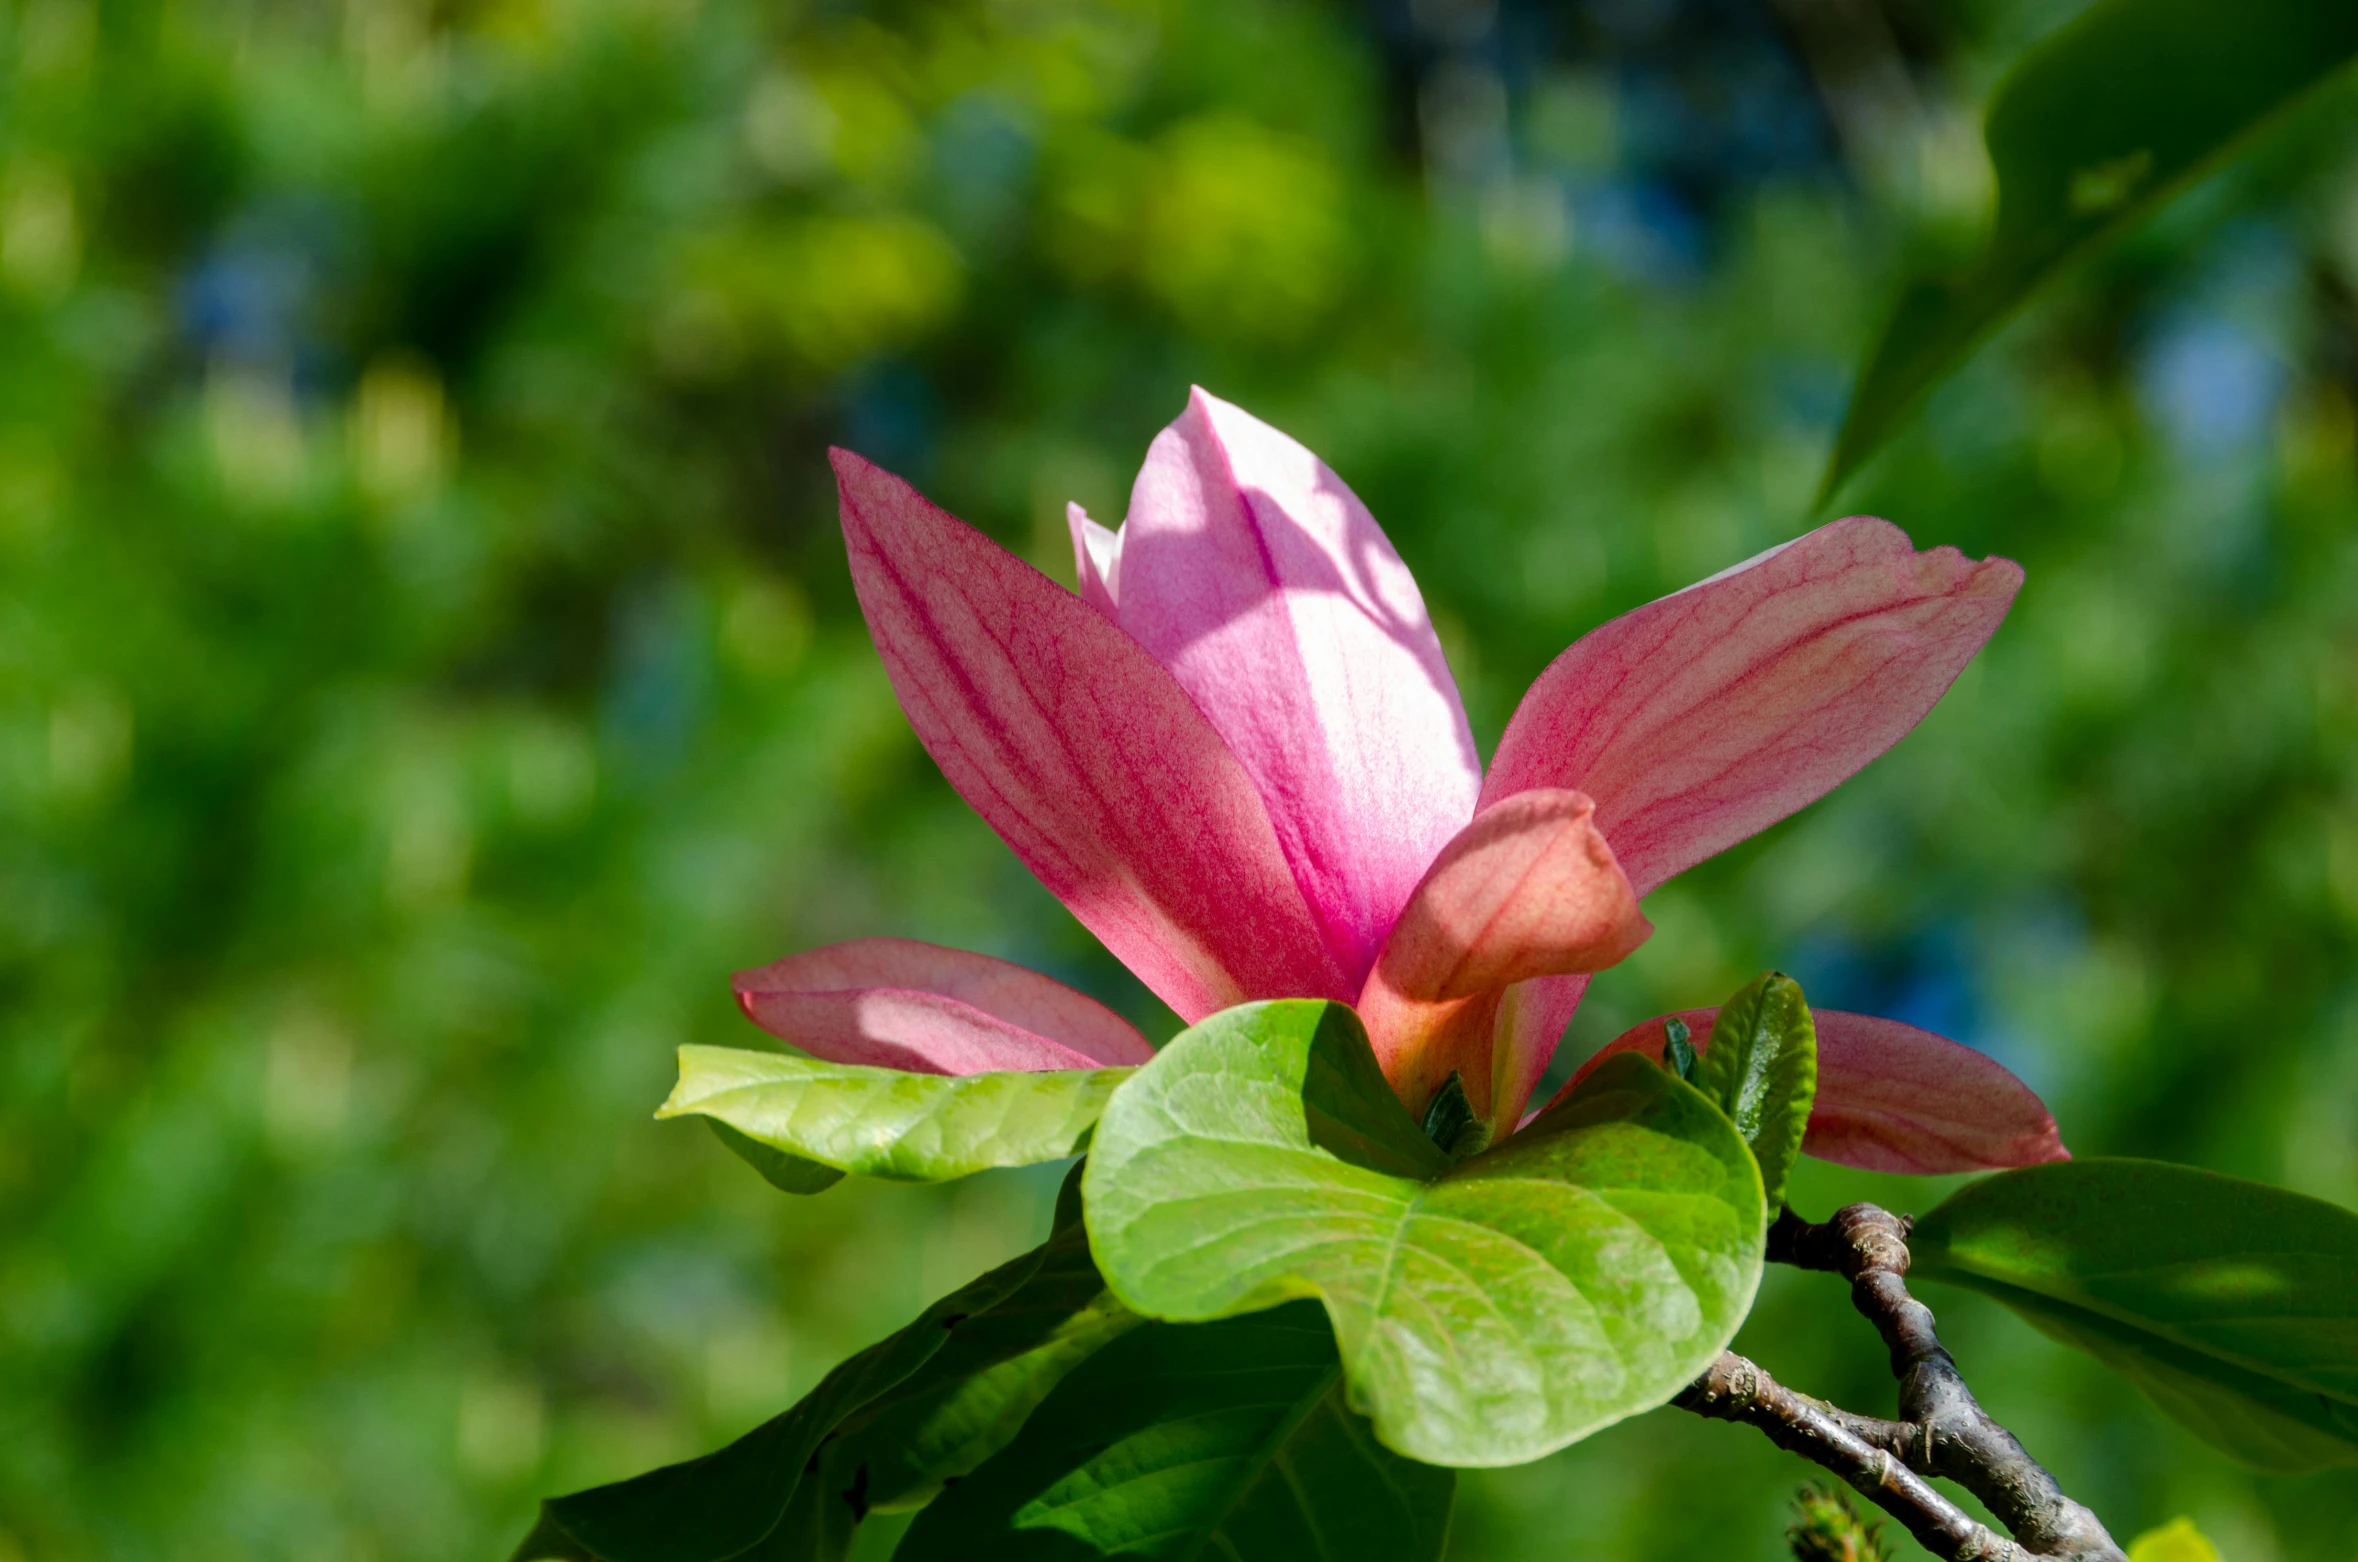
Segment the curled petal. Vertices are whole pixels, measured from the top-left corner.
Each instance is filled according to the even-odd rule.
[[[1519,1046],[1526,1030],[1517,1020],[1521,994],[1537,977],[1592,972],[1624,959],[1652,931],[1607,844],[1593,827],[1594,804],[1576,792],[1537,790],[1517,794],[1484,810],[1443,849],[1409,900],[1362,992],[1358,1008],[1387,1077],[1412,1111],[1420,1111],[1452,1071],[1458,1074],[1476,1113],[1497,1121],[1513,1122],[1538,1075]]]
[[[1814,1010],[1819,1070],[1817,1094],[1802,1149],[1823,1160],[1868,1170],[1921,1174],[1985,1170],[2069,1159],[2053,1118],[2034,1092],[2003,1066],[1972,1048],[1897,1021],[1830,1010]],[[1573,1085],[1610,1054],[1634,1050],[1660,1061],[1664,1042],[1662,1017],[1633,1027],[1583,1064]],[[1699,1052],[1707,1048],[1716,1008],[1681,1012]]]
[[[1073,542],[1077,582],[1081,598],[1110,618],[1116,618],[1121,540],[1121,534],[1092,520],[1078,503],[1068,503],[1067,516]]]
[[[1502,1106],[1495,1084],[1494,1039],[1498,1034],[1502,995],[1492,990],[1457,999],[1429,1000],[1404,996],[1384,980],[1380,969],[1371,974],[1356,1007],[1385,1077],[1410,1113],[1421,1118],[1450,1074],[1457,1073],[1475,1116],[1494,1123],[1516,1120]]]
[[[732,982],[746,1014],[764,1029],[824,1060],[942,1074],[1087,1068],[1140,1064],[1152,1058],[1152,1049],[1135,1029],[1101,1004],[1038,973],[985,955],[902,939],[876,938],[822,947],[737,975]]]
[[[1630,884],[1593,821],[1594,802],[1577,792],[1536,788],[1486,807],[1444,847],[1414,891],[1389,937],[1379,963],[1381,978],[1405,996],[1426,1000],[1456,999],[1501,989],[1530,977],[1594,972],[1616,963],[1637,948],[1651,932]]]
[[[1136,483],[1118,554],[1118,621],[1177,676],[1248,771],[1266,803],[1292,869],[1348,979],[1355,989],[1424,869],[1473,812],[1482,773],[1460,697],[1414,579],[1364,505],[1317,457],[1287,436],[1197,389],[1184,413],[1155,440]]]
[[[1494,1070],[1498,1083],[1500,1121],[1514,1120],[1539,1085],[1591,979],[1587,974],[1535,977],[1516,984],[1506,992],[1499,1015]]]
[[[1305,903],[1250,777],[1178,683],[1134,640],[1097,611],[923,498],[910,485],[847,451],[834,451],[851,574],[872,634],[910,724],[949,780],[1054,895],[1188,1022],[1252,997],[1352,997]]]
[[[2020,567],[2003,558],[1974,562],[1949,547],[1918,553],[1899,529],[1880,519],[1853,517],[1831,523],[1759,558],[1604,625],[1571,646],[1533,683],[1502,738],[1483,792],[1488,801],[1534,787],[1575,787],[1598,800],[1597,821],[1640,894],[1808,804],[1889,748],[1928,711],[2001,622],[2022,580]]]

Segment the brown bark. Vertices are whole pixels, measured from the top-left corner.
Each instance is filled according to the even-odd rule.
[[[1906,1289],[1908,1222],[1870,1204],[1849,1205],[1824,1224],[1811,1224],[1785,1209],[1768,1234],[1769,1261],[1842,1275],[1851,1285],[1853,1303],[1884,1338],[1899,1387],[1900,1419],[1887,1421],[1853,1414],[1785,1388],[1752,1362],[1728,1352],[1672,1403],[1701,1415],[1753,1425],[1779,1445],[1844,1478],[1946,1562],[2126,1562],[2125,1555],[2089,1509],[2070,1498],[2009,1432],[1984,1412],[1935,1332],[1933,1314]],[[1930,1476],[1953,1480],[1981,1500],[2011,1534],[2010,1540],[1975,1520],[1929,1484]]]

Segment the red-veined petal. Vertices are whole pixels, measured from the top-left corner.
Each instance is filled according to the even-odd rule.
[[[2051,1114],[2031,1089],[1996,1061],[1972,1048],[1894,1020],[1830,1010],[1812,1010],[1818,1045],[1819,1086],[1802,1149],[1814,1157],[1867,1170],[1924,1174],[1965,1172],[2069,1159]],[[1664,1042],[1663,1017],[1636,1026],[1611,1042],[1573,1076],[1575,1085],[1607,1055],[1634,1050],[1660,1061]],[[1680,1012],[1699,1052],[1707,1049],[1716,1008]]]
[[[1598,800],[1598,825],[1640,894],[1809,804],[1889,748],[1930,709],[2001,622],[2023,577],[2018,565],[2000,558],[1975,562],[1946,546],[1918,553],[1900,529],[1871,517],[1836,521],[1736,568],[1615,619],[1573,644],[1532,684],[1502,738],[1483,792],[1487,802],[1533,787],[1577,788]]]
[[[1350,982],[1356,988],[1428,863],[1473,814],[1481,769],[1455,683],[1414,579],[1364,505],[1316,456],[1286,435],[1197,389],[1182,416],[1153,441],[1119,538],[1118,621],[1176,675],[1255,780],[1301,888]]]
[[[1155,992],[1190,1022],[1247,998],[1354,996],[1314,923],[1251,779],[1179,684],[1149,653],[1104,616],[871,462],[834,451],[851,572],[868,624],[906,715],[947,778],[1055,895]]]
[[[815,1056],[831,1061],[943,1074],[1083,1068],[1143,1064],[1153,1050],[1136,1030],[1103,1005],[1037,972],[981,954],[902,939],[872,938],[818,948],[736,976],[733,984],[746,1014],[765,1029]]]

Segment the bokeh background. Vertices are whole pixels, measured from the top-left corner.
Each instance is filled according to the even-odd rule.
[[[1063,501],[1118,519],[1144,446],[1197,381],[1304,438],[1359,489],[1423,580],[1485,746],[1545,660],[1588,626],[1799,532],[1851,369],[1903,268],[1969,245],[1990,199],[1975,110],[2006,63],[2073,9],[2047,0],[938,0],[351,0],[341,5],[11,0],[0,20],[0,1562],[502,1556],[537,1498],[716,1446],[1042,1228],[1055,1170],[786,1199],[690,1124],[651,1122],[679,1042],[752,1043],[727,974],[825,939],[889,932],[991,950],[1089,988],[1165,1036],[1175,1027],[952,796],[899,717],[848,590],[823,449],[851,444],[1068,581]],[[1654,895],[1655,940],[1596,987],[1564,1062],[1646,1013],[1714,1000],[1769,963],[1796,972],[1817,1002],[1911,1018],[1990,1050],[2044,1091],[2077,1150],[2170,1157],[2358,1202],[2358,106],[2344,89],[2056,292],[1945,389],[1845,504],[2030,571],[2013,619],[1920,732],[1824,804]],[[2347,1562],[2358,1553],[2358,1481],[2248,1475],[2190,1441],[2102,1371],[1967,1295],[1935,1293],[1952,1345],[1997,1412],[2123,1535],[2188,1512],[2239,1562]],[[1773,1558],[1800,1466],[1748,1431],[1657,1413],[1462,1489],[1456,1559]],[[1774,1273],[1743,1345],[1791,1382],[1870,1410],[1890,1403],[1879,1350],[1832,1280]],[[1941,1188],[1814,1167],[1797,1200],[1929,1206]]]

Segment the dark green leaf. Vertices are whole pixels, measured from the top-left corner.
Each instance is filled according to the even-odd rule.
[[[823,1062],[799,1054],[690,1045],[679,1049],[680,1080],[657,1116],[703,1115],[768,1149],[820,1167],[896,1180],[940,1182],[994,1167],[1034,1164],[1081,1153],[1107,1097],[1134,1070],[1118,1068],[945,1076]],[[767,1178],[790,1191],[814,1191],[815,1173],[784,1166],[785,1182],[769,1164],[755,1163]]]
[[[2253,1464],[2288,1471],[2358,1463],[2358,1215],[2319,1200],[2190,1168],[2143,1161],[2093,1159],[2025,1168],[1991,1177],[1960,1192],[1918,1223],[1910,1240],[1916,1272],[1988,1292],[2058,1339],[2089,1351],[2136,1381],[2162,1410],[2211,1443]]]
[[[1324,1300],[1340,1345],[1352,1407],[1370,1416],[1387,1446],[1436,1464],[1519,1464],[1670,1397],[1732,1337],[1759,1280],[1764,1224],[1758,1168],[1726,1117],[1701,1094],[1638,1056],[1610,1059],[1572,1096],[1496,1147],[1452,1166],[1390,1092],[1354,1014],[1342,1004],[1291,1000],[1229,1009],[1182,1034],[1112,1100],[1083,1179],[1092,1245],[1110,1286],[1134,1311],[1183,1322],[1228,1317],[1312,1294]]]
[[[707,1124],[719,1141],[757,1171],[767,1181],[779,1190],[798,1195],[811,1195],[826,1191],[842,1180],[846,1173],[829,1166],[774,1148],[737,1131],[717,1118],[706,1118]]]
[[[1016,1294],[954,1330],[944,1348],[899,1388],[847,1420],[832,1451],[868,1509],[890,1511],[927,1502],[945,1483],[964,1476],[1005,1443],[1066,1372],[1142,1321],[1112,1298],[1089,1256],[1085,1231],[1076,1223],[1052,1237],[1039,1270]]]
[[[849,1526],[871,1508],[911,1503],[991,1454],[1070,1367],[1134,1321],[1109,1301],[1088,1259],[1085,1231],[1068,1217],[1047,1243],[941,1300],[907,1328],[841,1365],[795,1407],[713,1455],[544,1503],[541,1522],[514,1562],[723,1562],[823,1562],[848,1542]],[[1059,1205],[1066,1217],[1078,1215],[1068,1198]]]
[[[1682,1081],[1698,1086],[1701,1082],[1699,1070],[1700,1057],[1692,1042],[1690,1027],[1676,1015],[1664,1019],[1664,1065]]]
[[[832,1444],[823,1446],[814,1470],[807,1472],[795,1486],[777,1525],[761,1542],[740,1556],[739,1562],[846,1562],[865,1510],[837,1476]]]
[[[1713,1026],[1710,1045],[1701,1060],[1704,1089],[1730,1117],[1754,1153],[1761,1170],[1767,1207],[1773,1210],[1782,1205],[1786,1183],[1801,1148],[1816,1090],[1817,1067],[1814,1025],[1799,986],[1786,976],[1771,972],[1754,981],[1723,1005]]]
[[[2057,271],[2132,223],[2190,179],[2235,152],[2259,129],[2358,55],[2358,6],[2335,0],[2101,0],[2029,54],[2000,85],[1989,109],[1986,137],[2000,192],[1996,228],[1986,251],[1962,278],[1911,281],[1863,369],[1827,472],[1822,497],[1831,494],[1887,438],[1933,384]]]
[[[1148,1323],[1080,1366],[1051,1393],[1013,1442],[919,1516],[896,1553],[896,1562],[965,1562],[976,1558],[1066,1562],[1119,1555],[1183,1562],[1196,1556],[1262,1562],[1436,1562],[1444,1542],[1455,1476],[1385,1450],[1344,1402],[1339,1361],[1327,1322],[1313,1303],[1202,1326]]]
[[[1450,1159],[1459,1159],[1486,1146],[1489,1127],[1474,1111],[1459,1072],[1453,1069],[1428,1106],[1423,1125],[1427,1137]]]

